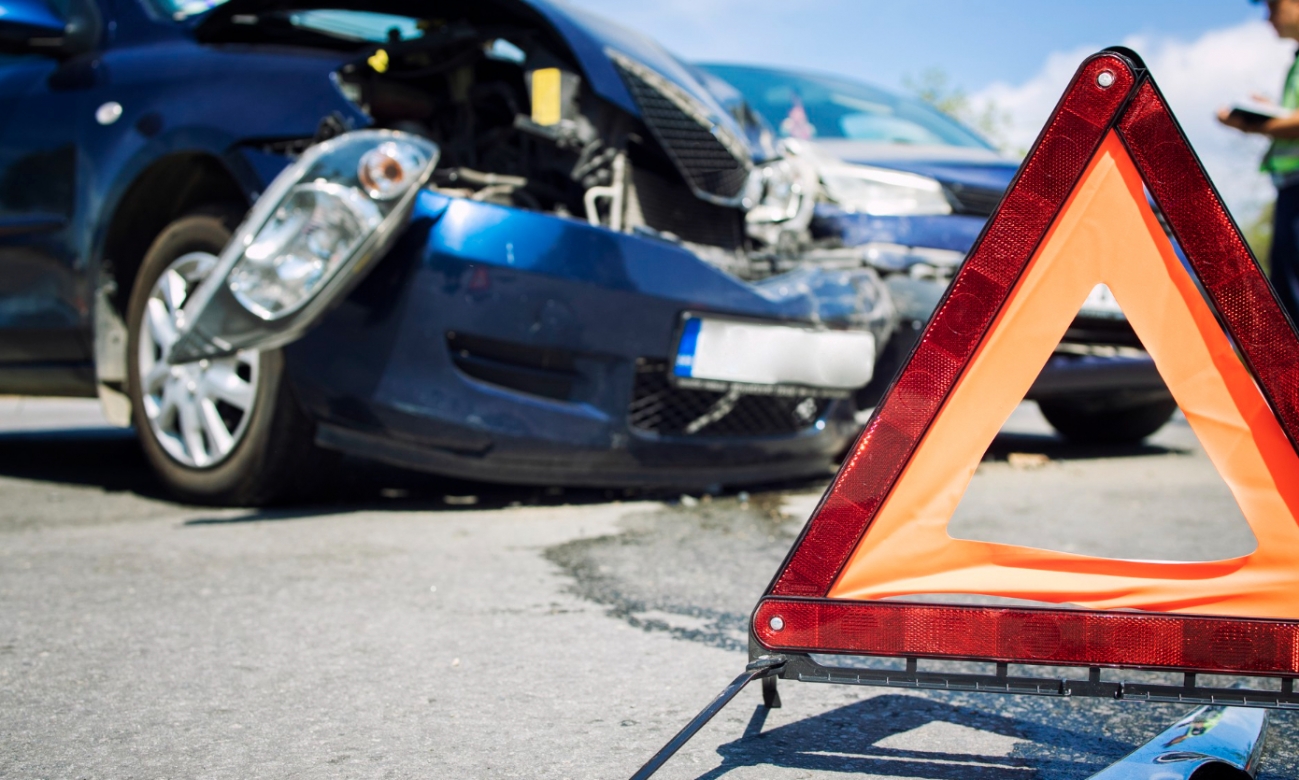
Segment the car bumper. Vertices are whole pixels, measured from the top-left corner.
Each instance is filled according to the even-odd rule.
[[[471,479],[534,484],[715,486],[824,474],[857,430],[851,401],[817,398],[792,417],[797,399],[749,397],[719,422],[688,433],[684,424],[706,412],[718,395],[671,386],[665,374],[683,312],[712,313],[777,322],[814,323],[830,309],[823,296],[798,285],[758,287],[724,274],[673,243],[594,228],[583,222],[425,193],[403,238],[350,296],[308,335],[285,349],[287,369],[298,398],[318,423],[319,444],[403,466]]]

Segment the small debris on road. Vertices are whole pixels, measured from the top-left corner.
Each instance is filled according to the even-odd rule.
[[[1041,453],[1033,453],[1013,452],[1007,455],[1007,461],[1011,468],[1019,470],[1027,470],[1039,468],[1047,465],[1050,461],[1049,457],[1045,454]]]

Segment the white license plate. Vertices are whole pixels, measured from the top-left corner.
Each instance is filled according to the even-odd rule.
[[[763,324],[687,315],[673,368],[677,378],[755,385],[794,385],[850,391],[865,385],[871,380],[876,354],[875,338],[870,332],[820,330],[804,327]]]
[[[1097,317],[1116,319],[1126,319],[1117,301],[1108,287],[1103,284],[1098,284],[1093,289],[1081,307],[1080,314]]]

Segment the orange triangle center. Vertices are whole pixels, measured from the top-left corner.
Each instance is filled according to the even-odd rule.
[[[1110,131],[976,353],[828,594],[831,599],[861,600],[925,594],[975,594],[1110,609],[1128,609],[1299,620],[1299,459],[1261,393],[1170,243],[1146,199],[1141,177],[1122,142]],[[1028,390],[1095,284],[1108,284],[1213,463],[1226,482],[1259,543],[1255,553],[1206,563],[1118,560],[951,538],[946,527],[989,444]]]

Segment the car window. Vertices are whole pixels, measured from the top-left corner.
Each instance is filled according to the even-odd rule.
[[[409,17],[373,12],[338,10],[309,10],[290,14],[290,23],[297,27],[350,40],[378,42],[388,42],[418,38],[424,36],[424,27],[419,20]]]
[[[742,93],[749,104],[785,137],[864,140],[884,143],[993,148],[973,131],[925,104],[852,80],[741,66],[703,65],[705,69],[728,81]]]
[[[202,14],[224,3],[228,0],[152,0],[153,4],[165,15],[178,20]]]

